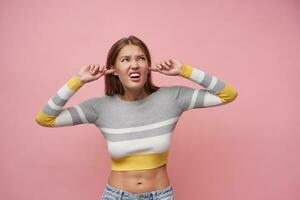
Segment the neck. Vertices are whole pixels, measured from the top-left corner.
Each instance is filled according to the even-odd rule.
[[[133,101],[142,99],[147,96],[148,96],[148,95],[145,90],[144,87],[143,89],[137,90],[131,90],[125,89],[125,94],[123,95],[119,95],[119,96],[122,100],[129,101]]]

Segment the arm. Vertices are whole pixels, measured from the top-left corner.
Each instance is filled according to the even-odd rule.
[[[192,81],[204,87],[206,89],[196,89],[184,86],[175,86],[176,90],[176,99],[179,105],[184,111],[195,108],[200,108],[216,106],[223,105],[233,101],[237,96],[237,91],[233,87],[221,80],[214,76],[210,75],[203,71],[188,64],[184,64],[180,69],[179,75]]]
[[[85,123],[93,123],[97,118],[97,114],[92,106],[94,99],[89,99],[80,103],[80,104],[67,108],[63,108],[67,101],[82,87],[84,83],[78,78],[79,77],[75,75],[57,91],[55,95],[51,97],[41,111],[38,112],[35,117],[35,121],[40,125],[46,127],[55,127],[68,126],[80,124]]]

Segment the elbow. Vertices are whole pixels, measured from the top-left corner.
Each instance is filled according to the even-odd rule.
[[[36,123],[43,127],[54,127],[55,121],[55,117],[48,116],[46,115],[42,112],[38,112],[35,117],[35,119]]]

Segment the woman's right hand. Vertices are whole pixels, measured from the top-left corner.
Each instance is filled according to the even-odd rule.
[[[81,83],[85,83],[93,81],[98,79],[105,74],[106,75],[114,72],[116,70],[114,69],[106,69],[104,65],[101,66],[97,64],[89,64],[91,65],[87,65],[83,66],[77,74],[77,78],[83,82]]]

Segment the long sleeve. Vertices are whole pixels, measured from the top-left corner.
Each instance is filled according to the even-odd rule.
[[[93,98],[86,100],[72,107],[64,108],[64,106],[67,102],[84,84],[78,79],[76,75],[74,75],[56,92],[54,96],[51,97],[41,111],[38,112],[35,117],[35,121],[40,125],[46,127],[55,127],[68,126],[86,123],[92,123],[96,120],[98,115],[93,107],[93,102],[95,99]]]
[[[195,108],[202,108],[223,105],[233,101],[237,96],[237,91],[230,85],[219,79],[218,78],[190,65],[184,64],[181,69],[180,76],[188,79],[204,87],[204,89],[198,89],[185,86],[174,86],[176,92],[175,97],[178,104],[180,108],[184,111]]]

